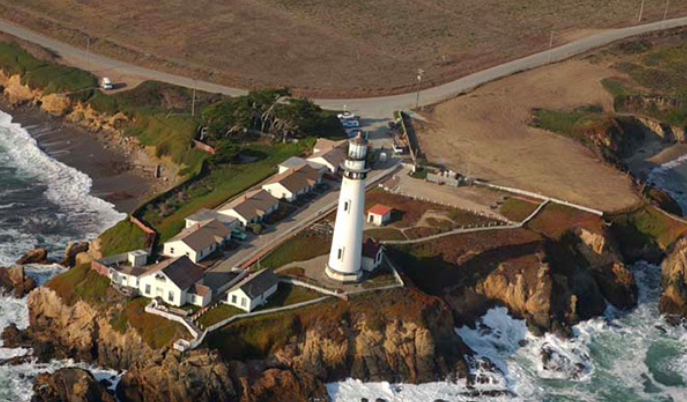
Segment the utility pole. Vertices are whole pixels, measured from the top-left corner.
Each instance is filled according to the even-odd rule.
[[[195,110],[196,92],[196,80],[194,80],[193,82],[194,86],[193,84],[192,102],[192,117],[195,117]]]
[[[424,72],[424,70],[422,69],[418,69],[417,72],[417,86],[416,105],[416,110],[419,106],[419,100],[421,87],[421,83]]]
[[[91,63],[90,44],[90,35],[87,35],[87,67],[90,71],[91,67]]]
[[[554,30],[552,30],[550,35],[550,39],[548,57],[548,63],[551,63],[552,59],[552,51],[554,39]]]
[[[665,25],[665,22],[667,19],[669,9],[670,1],[671,0],[666,0],[666,5],[664,14],[663,18],[663,22]]]
[[[641,22],[643,18],[644,8],[645,4],[645,0],[642,0],[641,2],[638,19],[638,22]]]

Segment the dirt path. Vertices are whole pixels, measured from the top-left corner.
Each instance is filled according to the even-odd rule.
[[[633,205],[639,201],[632,188],[630,179],[612,167],[604,164],[589,150],[575,141],[529,126],[531,108],[567,108],[587,104],[597,104],[612,111],[612,98],[601,85],[601,79],[615,74],[609,67],[578,60],[573,60],[508,77],[486,85],[467,95],[440,104],[424,115],[428,121],[418,130],[421,147],[429,159],[461,172],[496,184],[520,188],[606,211],[622,209]]]

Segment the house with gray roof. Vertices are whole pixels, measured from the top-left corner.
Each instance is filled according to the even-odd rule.
[[[215,220],[222,222],[226,226],[231,229],[236,228],[239,224],[238,219],[234,217],[224,214],[222,214],[217,211],[205,208],[202,208],[193,214],[186,217],[185,219],[186,225],[186,229],[196,225],[201,224],[208,221]]]
[[[231,229],[217,219],[205,221],[184,229],[174,237],[168,241],[164,243],[162,255],[169,257],[187,256],[192,261],[196,263],[204,259],[216,250],[222,247],[223,244],[231,238]]]
[[[200,306],[206,305],[211,299],[210,289],[200,283],[204,275],[204,269],[191,261],[186,255],[174,258],[170,258],[148,267],[145,273],[140,276],[138,289],[141,295],[151,298],[161,298],[165,303],[176,306],[182,306],[188,302]]]
[[[279,280],[272,270],[266,269],[255,273],[248,276],[228,290],[224,303],[241,309],[247,312],[251,312],[256,308],[266,303],[269,297],[277,291]]]
[[[268,192],[261,189],[248,192],[230,201],[222,206],[218,209],[219,213],[234,217],[240,221],[240,225],[244,226],[250,223],[262,221],[268,215],[276,211],[279,206],[279,201]]]
[[[283,199],[293,203],[297,198],[314,190],[315,186],[322,182],[322,172],[306,164],[297,168],[291,169],[275,176],[261,187],[277,199]]]

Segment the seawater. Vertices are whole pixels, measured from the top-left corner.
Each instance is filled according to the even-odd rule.
[[[89,195],[92,182],[88,176],[55,160],[41,150],[27,130],[12,122],[12,116],[0,110],[0,265],[10,265],[23,253],[35,247],[45,247],[54,256],[59,256],[69,241],[91,238],[124,217],[111,204]],[[54,370],[65,365],[73,365],[72,361],[55,361],[48,364],[29,363],[16,366],[0,366],[0,402],[30,401],[32,393],[32,379],[37,373]],[[0,332],[12,322],[22,329],[28,326],[28,311],[25,299],[18,299],[8,296],[0,296]],[[30,266],[26,271],[43,283],[63,269],[58,266]],[[30,350],[3,348],[0,340],[0,360],[30,353]],[[109,376],[113,373],[93,368],[96,376]]]
[[[637,307],[625,313],[609,307],[604,316],[575,325],[572,339],[563,340],[551,335],[536,337],[529,333],[524,321],[511,318],[505,308],[494,308],[480,319],[476,329],[456,328],[457,333],[482,358],[487,358],[497,366],[503,374],[494,376],[486,385],[478,385],[477,389],[504,389],[513,393],[509,396],[479,397],[466,396],[467,387],[464,383],[440,382],[419,385],[378,383],[365,383],[354,379],[328,384],[329,394],[335,402],[358,402],[363,398],[370,400],[381,398],[391,402],[476,401],[580,402],[687,402],[687,328],[683,326],[671,326],[659,315],[658,302],[660,294],[660,266],[640,262],[631,267],[639,288],[639,301]],[[687,156],[656,168],[649,175],[648,180],[670,193],[687,212]],[[542,349],[551,351],[552,363],[545,367],[542,361]]]

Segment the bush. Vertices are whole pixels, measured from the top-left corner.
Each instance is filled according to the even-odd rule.
[[[263,228],[262,224],[258,223],[251,223],[247,225],[246,224],[246,228],[253,233],[257,235],[259,235],[262,233],[263,229]]]

